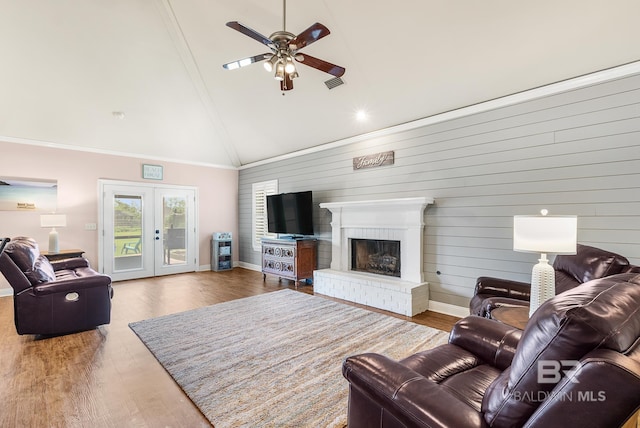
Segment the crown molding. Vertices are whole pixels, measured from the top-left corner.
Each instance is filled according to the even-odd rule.
[[[116,156],[147,160],[206,167],[225,169],[237,170],[237,167],[226,165],[221,165],[202,162],[188,161],[171,158],[141,154],[93,148],[68,145],[38,140],[29,139],[14,137],[0,135],[0,142],[30,145],[58,149],[84,152],[96,154]]]

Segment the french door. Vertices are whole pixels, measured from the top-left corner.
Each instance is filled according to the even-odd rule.
[[[196,213],[197,193],[195,188],[179,186],[165,186],[100,180],[101,199],[100,236],[100,270],[115,280],[122,280],[196,271],[198,266]]]

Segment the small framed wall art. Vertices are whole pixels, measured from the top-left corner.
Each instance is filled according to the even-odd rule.
[[[163,166],[160,165],[144,164],[142,166],[142,179],[163,180]]]

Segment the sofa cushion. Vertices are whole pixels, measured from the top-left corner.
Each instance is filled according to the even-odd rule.
[[[45,282],[54,281],[56,277],[54,270],[48,259],[40,254],[39,247],[37,243],[34,239],[26,237],[18,237],[10,241],[5,250],[14,262],[22,271],[29,280],[32,285],[34,285]]]
[[[483,396],[486,389],[500,374],[500,370],[485,363],[472,353],[454,345],[446,344],[432,349],[420,352],[404,359],[400,363],[418,373],[427,379],[440,385],[445,390],[476,410],[480,411]]]
[[[56,281],[56,275],[53,268],[51,264],[46,257],[40,255],[35,262],[33,268],[25,273],[25,274],[32,284],[44,283],[45,282]]]
[[[17,237],[10,241],[5,248],[5,252],[9,255],[15,264],[19,267],[21,271],[26,272],[32,270],[36,261],[40,255],[38,244],[34,239],[25,237]]]
[[[554,270],[563,272],[572,277],[580,283],[582,283],[623,272],[629,265],[629,261],[624,257],[615,253],[589,246],[578,244],[576,254],[574,255],[558,255],[555,259],[553,264]],[[556,288],[558,288],[558,281],[556,281]],[[566,290],[556,290],[559,292]]]
[[[631,348],[640,333],[640,275],[636,273],[624,273],[587,282],[547,301],[533,314],[522,336],[510,368],[503,372],[488,389],[483,401],[486,422],[493,426],[518,426],[523,424],[555,386],[555,382],[540,381],[538,368],[540,364],[554,363],[567,370],[562,364],[580,359],[589,352],[597,348],[605,348],[624,353]]]

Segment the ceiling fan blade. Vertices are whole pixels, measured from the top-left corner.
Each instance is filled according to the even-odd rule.
[[[263,44],[272,47],[273,43],[270,39],[254,30],[250,28],[245,26],[237,21],[226,22],[226,26],[238,31],[247,36],[252,38],[257,41]]]
[[[288,91],[293,89],[293,81],[287,72],[286,74],[285,72],[285,77],[283,81],[280,81],[280,85],[281,91]]]
[[[315,23],[292,39],[289,43],[290,48],[293,50],[299,50],[326,36],[330,34],[329,29],[323,25],[319,23]]]
[[[294,57],[297,61],[303,64],[322,71],[332,75],[336,77],[341,77],[345,73],[346,69],[340,66],[332,64],[326,61],[304,54],[299,54]]]
[[[223,68],[229,70],[233,70],[242,67],[250,65],[256,62],[262,61],[272,56],[271,52],[262,54],[246,58],[234,61],[229,63],[223,64]]]

